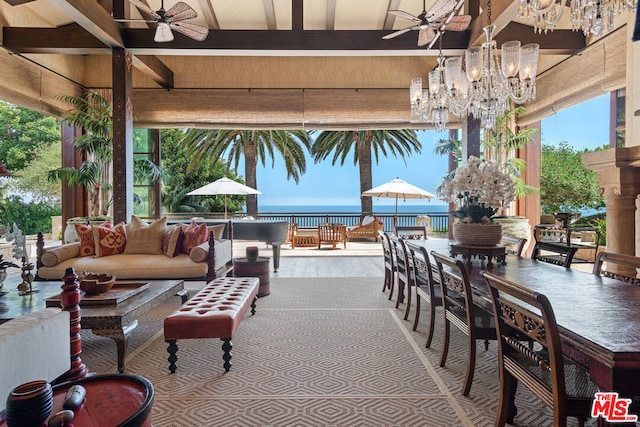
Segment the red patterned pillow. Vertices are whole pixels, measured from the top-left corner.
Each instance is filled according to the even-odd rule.
[[[164,235],[163,242],[163,253],[170,257],[175,257],[181,253],[183,245],[184,236],[184,232],[182,227],[179,223],[175,225],[167,228]]]
[[[205,223],[199,225],[193,222],[184,229],[184,238],[182,248],[182,253],[190,254],[191,250],[195,247],[206,241],[208,236],[208,229]]]
[[[95,248],[95,252],[97,257],[112,255],[123,253],[126,245],[126,233],[124,223],[122,223],[117,225],[113,228],[97,226],[93,226],[93,232]]]
[[[95,244],[91,225],[81,224],[75,224],[76,231],[78,236],[80,245],[79,252],[79,257],[91,256],[95,255]]]

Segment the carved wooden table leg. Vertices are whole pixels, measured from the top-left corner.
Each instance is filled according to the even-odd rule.
[[[88,371],[80,356],[82,348],[80,332],[81,328],[81,313],[79,304],[80,296],[78,277],[73,268],[70,267],[66,269],[63,279],[62,292],[60,298],[62,310],[70,312],[70,350],[71,366],[69,371],[61,376],[66,381],[76,380],[88,376]]]
[[[125,359],[128,341],[132,331],[137,327],[139,321],[135,320],[133,322],[121,329],[92,329],[92,333],[99,336],[110,338],[115,341],[117,349],[117,358],[118,372],[124,373],[125,369]]]

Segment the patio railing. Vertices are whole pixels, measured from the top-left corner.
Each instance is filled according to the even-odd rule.
[[[357,225],[360,221],[360,213],[330,212],[262,212],[258,215],[260,219],[286,221],[290,223],[296,223],[299,228],[315,228],[321,223],[339,223],[349,226]],[[397,226],[413,226],[417,224],[416,221],[424,217],[428,217],[430,221],[432,233],[447,233],[449,218],[447,213],[439,212],[421,212],[419,213],[399,213],[397,219]],[[170,219],[189,219],[193,217],[212,218],[219,219],[224,217],[222,213],[199,213],[171,213],[165,215]],[[385,232],[393,232],[394,213],[374,213],[374,215],[383,221],[383,228]],[[238,219],[243,217],[245,213],[229,213],[228,219]]]

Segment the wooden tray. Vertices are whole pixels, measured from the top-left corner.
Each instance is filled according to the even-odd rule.
[[[117,304],[147,289],[149,286],[149,282],[120,282],[116,281],[115,286],[108,291],[100,294],[92,295],[88,295],[81,291],[80,306],[111,305]],[[52,297],[46,299],[46,307],[60,307],[61,303],[60,304],[61,293]]]

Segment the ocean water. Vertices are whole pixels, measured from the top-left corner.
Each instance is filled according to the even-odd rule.
[[[321,214],[332,213],[357,213],[361,212],[361,205],[269,205],[259,204],[258,208],[261,214],[276,213],[317,213]],[[422,205],[411,205],[400,203],[398,205],[398,214],[410,214],[423,215],[431,213],[445,213],[448,209],[448,205],[431,203],[428,202]],[[395,205],[376,205],[374,202],[373,209],[374,214],[393,214],[395,211]]]

